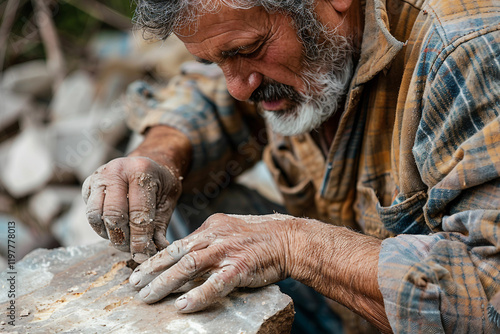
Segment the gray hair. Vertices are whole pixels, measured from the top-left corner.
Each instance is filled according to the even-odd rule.
[[[317,55],[315,48],[310,48],[317,40],[325,28],[319,23],[314,12],[314,5],[317,0],[134,0],[137,6],[135,11],[134,20],[136,28],[143,30],[144,37],[163,40],[177,30],[194,23],[199,16],[208,13],[216,13],[224,5],[236,9],[248,9],[253,7],[260,6],[270,13],[274,13],[278,12],[291,17],[298,34],[299,39],[303,42],[306,47],[306,57],[314,59]]]

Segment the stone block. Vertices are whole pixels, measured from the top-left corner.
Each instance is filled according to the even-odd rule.
[[[30,108],[30,100],[29,96],[17,94],[7,90],[0,88],[0,132],[4,131],[6,128],[19,121],[23,112],[24,112]]]
[[[74,198],[70,209],[55,221],[51,227],[52,234],[54,235],[61,245],[65,246],[76,245],[87,245],[104,240],[96,234],[92,229],[89,224],[86,217],[86,206],[80,195]]]
[[[30,212],[42,226],[47,227],[53,222],[54,218],[58,216],[65,208],[69,208],[76,198],[81,199],[81,191],[80,187],[72,186],[59,186],[49,185],[34,195],[29,199],[28,206]]]
[[[52,85],[54,78],[48,69],[45,61],[35,60],[36,61],[31,61],[12,66],[5,70],[0,85],[5,90],[23,94],[41,96],[50,96]]]
[[[0,324],[0,331],[5,330],[16,331],[20,333],[156,333],[189,334],[246,333],[289,333],[293,319],[293,305],[290,297],[281,293],[276,285],[255,289],[243,289],[235,291],[204,311],[192,314],[182,314],[175,312],[174,303],[178,295],[170,296],[155,304],[148,305],[135,298],[136,292],[128,282],[128,278],[131,272],[129,254],[120,252],[108,246],[106,241],[94,245],[63,248],[53,250],[39,249],[31,253],[16,266],[16,277],[17,291],[15,328],[5,323]],[[10,301],[4,292],[0,296],[0,308],[5,310]],[[4,271],[0,276],[1,284],[7,284],[8,271]]]
[[[84,71],[76,71],[65,78],[59,87],[53,98],[50,106],[51,112],[51,117],[54,121],[71,118],[84,115],[90,111],[94,96],[94,85],[93,81],[88,73]]]
[[[53,162],[51,153],[48,147],[47,138],[43,130],[33,127],[28,127],[15,138],[10,148],[5,161],[5,165],[1,171],[0,178],[3,185],[12,196],[19,198],[34,192],[46,184],[51,179],[53,170],[52,169]]]
[[[104,141],[101,131],[95,127],[93,120],[88,117],[81,117],[55,122],[48,127],[51,138],[51,148],[54,159],[54,163],[60,171],[73,173],[81,182],[98,167],[107,161],[107,154],[111,146]]]
[[[52,150],[54,157],[56,166],[62,171],[72,171],[79,181],[83,182],[87,176],[94,172],[96,168],[107,162],[112,158],[111,153],[115,152],[115,145],[125,137],[128,131],[122,114],[114,110],[93,109],[89,115],[62,120],[53,123],[48,127],[48,131],[52,137]]]
[[[5,193],[5,190],[2,181],[2,174],[4,173],[6,166],[6,162],[10,154],[12,145],[14,141],[14,137],[0,143],[0,161],[4,162],[0,164],[0,193]]]

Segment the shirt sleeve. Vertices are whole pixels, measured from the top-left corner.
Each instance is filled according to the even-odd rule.
[[[224,77],[217,67],[192,62],[182,65],[181,74],[171,79],[166,87],[156,88],[143,82],[134,82],[129,86],[126,99],[127,123],[132,130],[143,133],[149,128],[156,125],[166,125],[178,129],[188,137],[192,145],[193,153],[190,169],[183,186],[184,190],[191,190],[204,184],[211,175],[216,183],[226,183],[228,179],[236,176],[260,159],[263,145],[266,139],[263,122],[253,106],[235,101],[228,93]]]
[[[491,304],[492,298],[500,292],[500,64],[500,33],[497,27],[457,41],[444,50],[430,70],[423,94],[422,112],[413,149],[413,153],[420,175],[428,188],[426,201],[423,208],[426,224],[434,232],[428,235],[400,235],[383,241],[379,261],[379,282],[388,318],[394,331],[408,333],[491,333],[500,331],[489,311],[495,305]]]

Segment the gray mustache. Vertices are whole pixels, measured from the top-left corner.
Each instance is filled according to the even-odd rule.
[[[251,102],[257,103],[263,101],[276,101],[285,98],[293,102],[299,103],[302,102],[302,98],[295,90],[292,86],[291,86],[276,82],[268,83],[263,82],[252,94],[249,99]]]

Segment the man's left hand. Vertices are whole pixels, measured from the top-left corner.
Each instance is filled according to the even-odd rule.
[[[153,303],[174,292],[191,288],[202,278],[207,279],[203,284],[192,289],[177,299],[175,305],[179,311],[186,313],[194,312],[204,309],[221,297],[225,296],[237,287],[261,287],[287,278],[290,274],[291,263],[290,242],[293,238],[291,222],[298,218],[277,214],[262,216],[247,216],[216,214],[207,219],[200,228],[185,238],[175,242],[139,266],[130,277],[130,283],[141,290],[138,296],[147,303]]]

